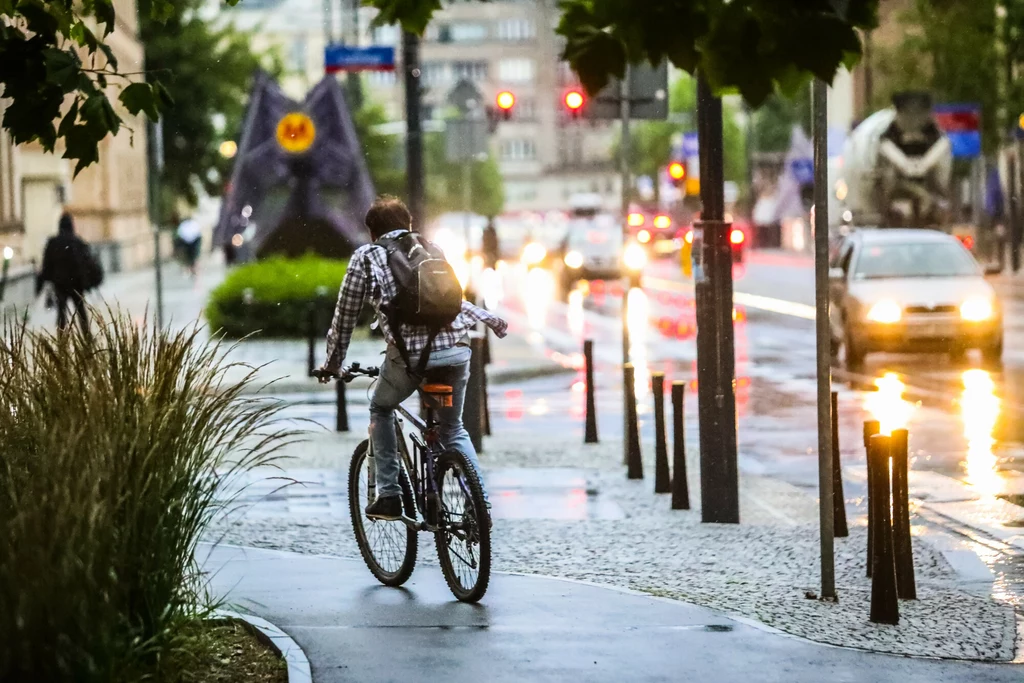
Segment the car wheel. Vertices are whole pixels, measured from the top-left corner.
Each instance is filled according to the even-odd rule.
[[[991,367],[998,367],[1002,365],[1003,347],[1003,339],[1001,334],[997,339],[985,346],[981,348],[982,359],[986,366]]]
[[[850,372],[860,372],[863,368],[866,352],[854,343],[850,334],[848,332],[843,340],[844,361],[845,369]]]

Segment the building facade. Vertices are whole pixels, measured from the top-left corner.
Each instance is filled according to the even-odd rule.
[[[58,218],[64,209],[74,216],[78,233],[90,243],[117,245],[119,265],[127,269],[146,263],[152,256],[152,237],[148,216],[147,189],[146,125],[144,117],[132,117],[117,101],[118,89],[112,86],[107,95],[125,122],[118,136],[109,136],[100,144],[99,161],[73,178],[73,163],[61,158],[61,148],[47,154],[38,144],[13,146],[6,135],[0,131],[0,247],[12,246],[17,262],[40,260],[46,239],[56,233]],[[115,31],[105,38],[124,72],[137,72],[143,69],[143,48],[137,37],[137,20],[135,0],[115,0],[118,21]]]
[[[556,0],[495,0],[487,3],[464,0],[447,2],[428,27],[421,46],[423,119],[440,121],[446,115],[448,94],[459,80],[469,80],[478,87],[487,103],[492,105],[497,94],[506,89],[517,97],[510,121],[501,121],[491,139],[491,149],[504,179],[507,213],[564,209],[572,193],[597,193],[606,198],[609,210],[619,207],[620,186],[611,151],[617,134],[616,124],[570,118],[562,100],[566,92],[579,86],[567,64],[560,61],[561,43],[554,30],[559,14]],[[250,0],[224,12],[223,16],[238,27],[255,32],[258,46],[277,49],[288,70],[281,87],[297,101],[324,75],[323,54],[328,28],[334,38],[358,36],[359,45],[392,45],[401,59],[401,35],[397,26],[370,28],[374,9],[354,7],[350,0],[331,3],[318,0]],[[372,72],[363,77],[367,99],[384,107],[393,122],[404,119],[404,88],[400,63],[394,72]]]

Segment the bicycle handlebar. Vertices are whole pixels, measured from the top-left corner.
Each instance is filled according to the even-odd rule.
[[[353,363],[351,366],[343,367],[340,374],[320,369],[314,370],[313,375],[322,382],[328,381],[330,379],[339,379],[349,384],[356,376],[378,377],[380,373],[380,367],[374,367],[362,368],[359,363]]]

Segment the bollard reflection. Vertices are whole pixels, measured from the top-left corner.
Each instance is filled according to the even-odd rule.
[[[649,302],[646,294],[641,288],[631,288],[628,293],[628,301],[627,327],[630,339],[630,359],[635,369],[634,387],[639,401],[646,404],[647,392],[650,380],[650,371],[648,361],[647,344],[648,340]]]
[[[915,406],[903,398],[906,387],[895,372],[888,372],[873,382],[878,390],[865,394],[864,408],[871,414],[872,418],[880,423],[881,434],[888,435],[895,429],[902,429],[907,428]]]
[[[995,393],[995,384],[988,372],[980,369],[972,369],[964,372],[962,376],[963,388],[961,407],[965,436],[967,440],[967,451],[964,465],[969,482],[983,494],[994,495],[1000,492],[1002,482],[997,470],[997,459],[993,451],[995,443],[993,433],[1001,408],[1001,401]]]

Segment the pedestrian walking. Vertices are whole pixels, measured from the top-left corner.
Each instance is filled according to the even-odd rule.
[[[482,238],[482,249],[485,268],[496,269],[499,258],[500,257],[498,236],[494,224],[493,217],[488,219],[488,222],[483,231]]]
[[[37,297],[46,284],[50,285],[57,310],[57,327],[62,330],[67,328],[71,321],[68,316],[69,301],[73,306],[80,325],[85,333],[90,333],[85,297],[87,292],[100,286],[103,280],[103,270],[88,244],[75,234],[73,217],[66,210],[59,219],[58,234],[48,240],[45,246],[41,267],[36,279],[36,291]]]
[[[182,261],[189,272],[191,277],[195,278],[197,274],[197,263],[201,250],[202,229],[198,222],[192,217],[187,217],[178,224],[176,237],[179,245]]]

